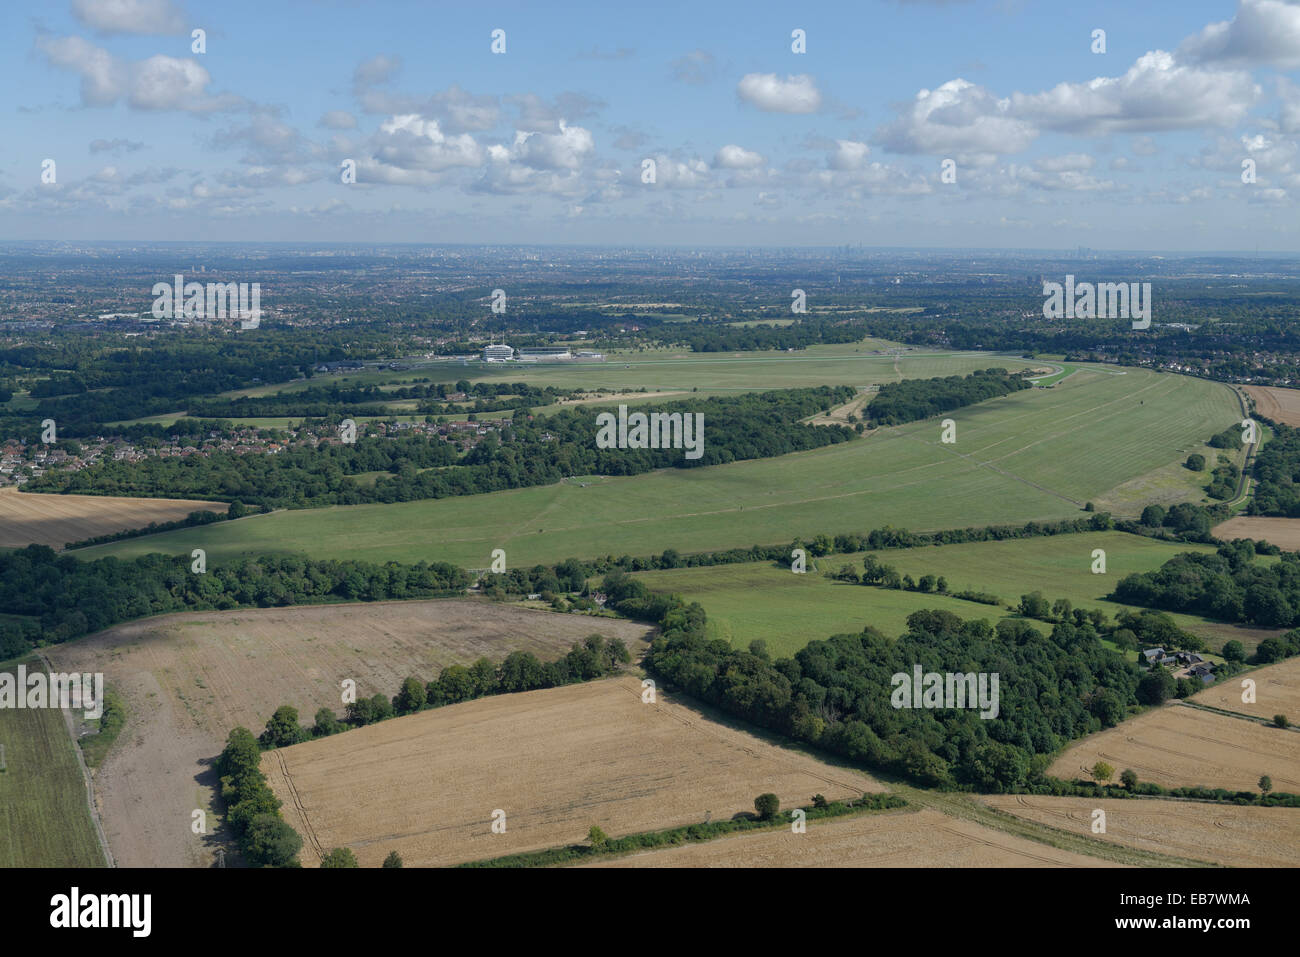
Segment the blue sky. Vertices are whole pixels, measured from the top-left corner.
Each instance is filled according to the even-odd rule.
[[[1207,0],[1073,4],[1040,0],[857,0],[851,3],[491,3],[196,0],[7,0],[0,17],[0,239],[18,239],[667,244],[889,245],[1129,249],[1300,250],[1300,0]],[[192,52],[191,30],[206,31],[206,53]],[[794,29],[806,31],[806,54],[791,51]],[[341,183],[340,163],[355,163],[356,183]],[[505,53],[491,52],[494,29],[505,30]],[[1096,29],[1105,30],[1105,53],[1092,52]],[[41,182],[46,159],[54,160],[55,182]],[[642,182],[645,160],[654,160],[654,183]],[[1242,182],[1244,160],[1254,163],[1254,182]],[[956,182],[940,175],[948,159]]]

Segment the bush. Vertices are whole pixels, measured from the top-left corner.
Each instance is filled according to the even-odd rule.
[[[395,851],[391,851],[385,858],[382,864],[382,868],[403,868],[403,861],[400,855]]]
[[[321,868],[357,868],[359,865],[353,852],[347,848],[336,848],[322,858]]]
[[[1199,472],[1204,471],[1206,466],[1206,461],[1204,456],[1197,453],[1190,454],[1185,463],[1185,467],[1192,471]]]
[[[1273,723],[1276,727],[1284,729],[1289,728],[1289,720],[1285,714],[1277,714],[1273,716]]]

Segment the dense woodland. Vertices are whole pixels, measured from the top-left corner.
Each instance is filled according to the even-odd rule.
[[[1259,448],[1252,467],[1256,482],[1253,496],[1247,508],[1247,514],[1289,517],[1300,517],[1300,429],[1275,423],[1272,438]]]

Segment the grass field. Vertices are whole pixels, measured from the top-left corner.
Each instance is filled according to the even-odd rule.
[[[1202,786],[1257,792],[1260,776],[1270,775],[1275,790],[1300,794],[1300,732],[1263,726],[1253,721],[1170,703],[1088,737],[1069,747],[1048,769],[1048,774],[1065,779],[1090,778],[1089,769],[1100,759],[1113,767],[1117,776],[1125,769],[1133,769],[1140,779],[1167,787]]]
[[[906,617],[919,609],[944,609],[968,620],[982,618],[995,621],[1010,614],[1005,609],[938,595],[867,587],[834,581],[813,570],[798,576],[786,568],[765,562],[636,573],[636,577],[656,591],[673,592],[700,603],[706,609],[711,637],[721,638],[742,649],[755,639],[763,639],[773,657],[788,657],[811,641],[842,633],[859,633],[869,624],[892,637],[906,632]],[[817,558],[818,569],[833,570],[850,561],[860,568],[862,555]],[[1050,625],[1032,623],[1045,631]],[[898,553],[886,553],[887,562]]]
[[[28,709],[0,708],[0,745],[3,749],[3,770],[0,777],[0,867],[101,867],[105,864],[89,813],[85,786],[63,715],[57,708]],[[23,662],[29,671],[44,668],[34,657]],[[19,661],[0,666],[0,671],[15,674]]]
[[[128,623],[48,650],[56,670],[100,672],[127,703],[127,724],[93,778],[108,841],[119,866],[209,866],[218,837],[191,834],[190,815],[196,807],[214,814],[215,776],[210,765],[231,729],[241,724],[259,733],[274,710],[283,703],[296,707],[305,725],[322,706],[342,714],[341,680],[354,679],[358,696],[393,695],[408,674],[430,681],[448,664],[469,664],[483,655],[496,662],[517,648],[551,661],[593,631],[623,638],[635,654],[648,628],[638,623],[525,609],[483,601],[448,600],[330,605],[175,614]]]
[[[151,522],[165,522],[183,519],[191,512],[205,509],[224,514],[227,508],[225,503],[188,500],[25,493],[13,487],[0,488],[0,547],[24,547],[29,544],[42,544],[61,549],[65,544],[113,532],[146,526]]]
[[[812,639],[859,630],[869,624],[892,636],[904,633],[906,617],[917,609],[945,609],[965,619],[1013,617],[1020,595],[1038,589],[1050,600],[1067,597],[1075,607],[1099,608],[1112,617],[1127,606],[1103,599],[1123,575],[1152,570],[1182,551],[1214,551],[1210,546],[1174,544],[1119,532],[1099,532],[1008,541],[881,550],[871,554],[917,580],[926,573],[947,578],[950,591],[969,590],[995,594],[1003,600],[1002,608],[934,594],[866,587],[834,581],[823,576],[847,563],[860,572],[864,553],[818,557],[807,574],[797,575],[774,563],[764,562],[635,573],[655,591],[674,592],[701,603],[708,614],[712,634],[743,648],[756,637],[765,640],[774,655],[790,655]],[[1237,627],[1185,615],[1173,615],[1180,626],[1207,639],[1214,648],[1233,637],[1249,649],[1275,631]],[[1090,570],[1092,552],[1099,547],[1107,553],[1107,575],[1093,575]],[[1044,631],[1051,625],[1030,622]]]
[[[570,483],[443,500],[280,512],[78,551],[81,558],[207,549],[209,560],[250,553],[301,551],[320,557],[401,560],[441,559],[471,567],[486,567],[492,549],[505,548],[508,563],[529,565],[571,557],[658,553],[669,545],[684,553],[783,541],[820,532],[863,531],[886,525],[933,529],[1078,516],[1084,503],[1142,475],[1185,458],[1181,450],[1239,414],[1234,394],[1224,385],[1148,371],[1081,370],[1052,389],[1030,389],[957,411],[957,444],[940,444],[940,423],[933,420],[878,431],[864,439],[809,452],[706,468],[679,469],[594,481],[584,488]]]
[[[1020,795],[987,795],[978,799],[986,806],[1021,818],[1104,841],[1183,858],[1190,858],[1235,867],[1300,867],[1300,810],[1289,808],[1270,808],[1159,800],[1107,799]],[[1093,810],[1105,810],[1106,833],[1092,834]]]
[[[309,868],[334,847],[351,847],[362,867],[376,866],[395,849],[408,867],[445,865],[582,841],[594,824],[612,836],[724,818],[752,810],[756,795],[775,792],[785,806],[808,803],[817,792],[834,801],[884,789],[868,775],[778,747],[747,731],[719,723],[661,691],[654,703],[644,703],[639,680],[627,675],[579,685],[485,698],[400,718],[265,754],[261,764],[275,793],[286,803],[281,813],[304,838],[302,860]],[[505,811],[505,833],[492,833],[491,824],[495,810]]]

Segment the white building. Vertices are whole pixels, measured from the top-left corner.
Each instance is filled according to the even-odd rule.
[[[482,357],[484,361],[490,362],[497,361],[508,361],[514,358],[514,349],[504,344],[491,344],[483,348]]]

